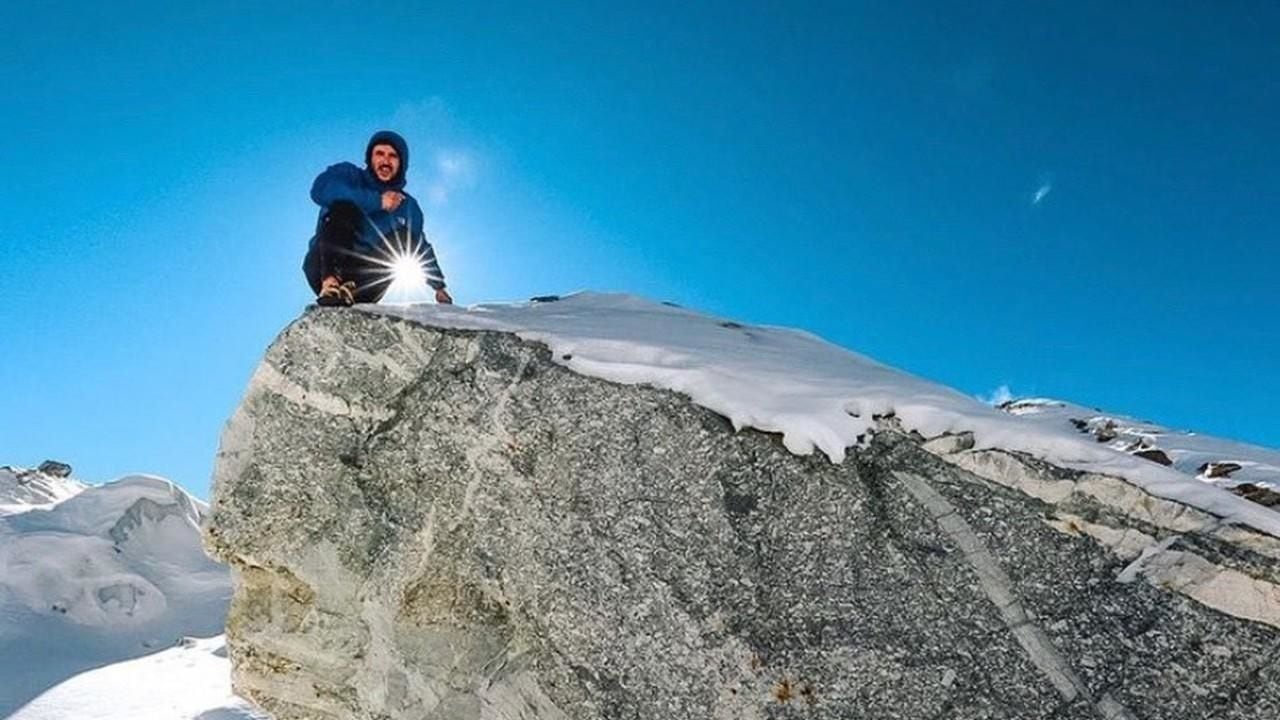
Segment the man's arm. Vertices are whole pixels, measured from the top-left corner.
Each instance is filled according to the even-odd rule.
[[[368,187],[362,182],[364,171],[352,164],[343,162],[330,166],[316,178],[311,189],[311,199],[322,207],[328,207],[335,202],[346,201],[354,203],[367,214],[383,209],[383,195],[375,189]]]
[[[445,281],[433,248],[424,233],[419,240],[423,271],[427,282],[434,290],[441,290],[445,288]]]
[[[434,290],[437,302],[445,304],[452,304],[452,298],[446,289],[445,280],[431,243],[426,236],[423,215],[417,203],[413,200],[413,205],[410,209],[410,219],[416,236],[417,253],[422,259],[422,270],[427,283]]]

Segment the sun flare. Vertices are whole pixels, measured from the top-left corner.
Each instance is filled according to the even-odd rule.
[[[427,281],[420,257],[411,253],[395,252],[387,264],[388,279],[390,284],[384,297],[384,302],[411,302],[422,299],[425,295]]]
[[[399,285],[406,288],[420,288],[426,285],[425,276],[419,259],[409,254],[403,254],[392,258],[392,286]]]
[[[389,303],[409,303],[418,302],[426,298],[429,281],[439,279],[434,276],[428,277],[425,264],[427,257],[420,244],[413,242],[414,233],[412,225],[395,231],[389,236],[369,220],[382,241],[382,250],[379,257],[366,257],[369,261],[381,268],[380,277],[375,281],[375,285],[389,284],[381,302]]]

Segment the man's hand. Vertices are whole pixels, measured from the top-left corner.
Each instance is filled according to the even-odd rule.
[[[383,210],[389,212],[396,210],[403,200],[404,197],[402,193],[395,191],[385,191],[381,197],[381,205]]]
[[[453,299],[446,289],[441,288],[435,291],[435,298],[437,303],[444,304],[453,304]]]

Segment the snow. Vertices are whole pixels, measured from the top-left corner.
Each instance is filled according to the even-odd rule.
[[[1201,482],[1227,487],[1248,483],[1280,490],[1280,451],[1191,432],[1175,430],[1152,423],[1052,399],[1029,398],[1002,404],[1003,411],[1025,418],[1028,422],[1045,423],[1048,429],[1070,428],[1079,432],[1089,432],[1096,442],[1104,443],[1113,450],[1127,453],[1137,449],[1151,449],[1163,451],[1172,461],[1172,468]],[[1241,467],[1224,476],[1211,477],[1202,470],[1211,463],[1233,463]],[[1104,428],[1110,432],[1099,437]],[[1080,422],[1084,425],[1083,429],[1076,427]]]
[[[749,427],[780,434],[787,450],[803,455],[819,450],[838,463],[875,428],[878,417],[894,414],[904,428],[931,438],[946,433],[973,432],[977,448],[996,448],[1024,452],[1061,466],[1124,478],[1152,494],[1191,505],[1228,520],[1280,537],[1280,515],[1219,488],[1093,439],[1059,423],[1002,412],[953,389],[905,373],[796,329],[746,325],[629,295],[582,292],[548,302],[485,304],[468,307],[429,304],[356,306],[363,312],[400,317],[436,327],[510,332],[549,347],[554,361],[582,374],[624,384],[645,384],[686,394],[694,402],[727,417],[737,429]]]
[[[198,526],[207,508],[165,478],[138,475],[98,486],[9,468],[0,474],[4,513],[0,514],[0,669],[0,718],[55,685],[86,670],[152,653],[172,645],[177,638],[191,635],[210,636],[222,631],[231,592],[229,571],[203,554]],[[16,491],[19,475],[23,480],[21,492]]]
[[[77,480],[52,476],[36,471],[3,466],[0,470],[0,516],[22,512],[37,507],[48,507],[55,503],[73,496],[88,486]]]
[[[118,663],[79,674],[51,688],[10,716],[10,720],[215,720],[250,720],[270,717],[233,694],[230,682],[230,669],[223,635],[206,639],[184,639],[177,646],[145,657]]]

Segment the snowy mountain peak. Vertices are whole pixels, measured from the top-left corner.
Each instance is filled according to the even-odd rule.
[[[138,474],[96,487],[34,471],[0,470],[0,483],[6,502],[0,528],[0,666],[15,669],[0,687],[0,716],[41,691],[48,680],[69,677],[75,670],[138,656],[166,646],[183,635],[214,635],[221,632],[231,587],[227,569],[207,557],[202,550],[199,525],[206,507],[167,479]],[[23,660],[38,656],[47,659],[38,664]]]
[[[0,516],[54,503],[70,498],[85,489],[87,485],[66,475],[45,472],[39,469],[29,469],[5,465],[0,467]]]

